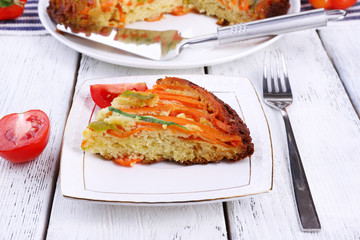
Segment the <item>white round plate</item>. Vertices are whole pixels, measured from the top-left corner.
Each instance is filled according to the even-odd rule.
[[[57,32],[54,24],[47,13],[46,9],[49,3],[49,0],[39,0],[38,10],[40,19],[43,25],[52,36],[67,46],[77,51],[99,60],[123,66],[156,69],[179,69],[199,67],[224,63],[231,61],[250,54],[259,50],[275,42],[280,36],[258,39],[219,46],[217,42],[213,42],[193,45],[183,50],[178,57],[168,61],[155,61],[136,56],[117,49],[74,36],[66,34],[61,34]],[[191,37],[215,33],[218,27],[214,18],[198,14],[191,13],[180,17],[178,16],[166,15],[161,21],[153,22],[140,22],[127,25],[128,28],[133,28],[151,30],[177,30],[181,33],[182,37]],[[290,0],[290,8],[288,13],[295,13],[300,11],[300,0]]]

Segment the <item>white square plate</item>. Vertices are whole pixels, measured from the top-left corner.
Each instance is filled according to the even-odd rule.
[[[131,168],[123,167],[93,154],[84,153],[81,148],[82,132],[93,119],[95,112],[99,110],[91,98],[89,85],[101,83],[127,83],[146,82],[150,89],[157,79],[165,76],[149,76],[135,76],[90,80],[86,81],[78,92],[72,106],[64,133],[61,163],[61,188],[64,196],[80,199],[124,204],[147,205],[160,205],[205,203],[211,201],[227,201],[246,196],[267,192],[272,189],[273,177],[272,145],[268,123],[259,98],[250,80],[242,77],[206,75],[192,75],[174,76],[189,80],[210,91],[232,107],[246,123],[251,133],[255,147],[255,152],[252,156],[235,163],[223,162],[215,164],[184,166],[171,162],[166,161],[150,165],[138,164]]]

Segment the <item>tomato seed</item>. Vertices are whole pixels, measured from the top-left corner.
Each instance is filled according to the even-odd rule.
[[[5,136],[6,139],[14,143],[14,145],[16,145],[18,140],[17,135],[16,137],[15,131],[14,129],[10,129],[6,131]]]

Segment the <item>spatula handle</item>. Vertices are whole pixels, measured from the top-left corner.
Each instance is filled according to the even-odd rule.
[[[235,42],[268,36],[314,28],[326,26],[328,21],[337,20],[342,18],[346,15],[346,11],[340,10],[325,11],[324,9],[317,9],[298,13],[284,15],[246,23],[233,25],[225,27],[218,28],[218,36],[219,44],[223,44]]]

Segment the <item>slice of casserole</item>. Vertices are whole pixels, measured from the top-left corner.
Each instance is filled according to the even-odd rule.
[[[228,105],[214,95],[203,88],[186,80],[172,77],[166,77],[157,81],[153,88],[145,91],[126,91],[112,101],[112,105],[99,111],[96,115],[96,121],[90,123],[83,133],[82,149],[88,152],[99,154],[105,158],[126,166],[131,166],[138,162],[145,163],[152,163],[166,160],[173,161],[186,165],[194,164],[216,162],[224,160],[237,161],[252,155],[255,150],[247,127],[235,111]]]

